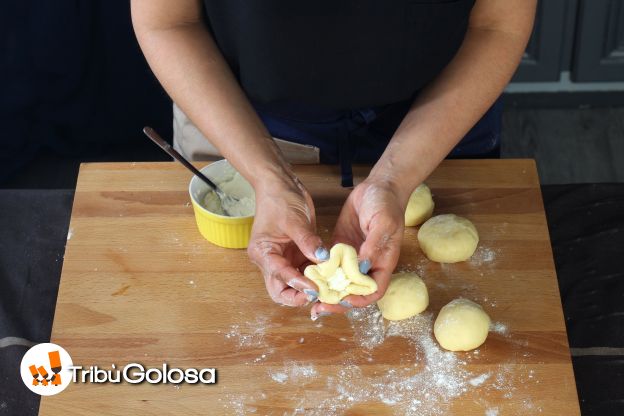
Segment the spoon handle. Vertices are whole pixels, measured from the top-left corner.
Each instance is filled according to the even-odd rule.
[[[152,128],[147,126],[143,130],[144,134],[149,138],[167,153],[182,164],[191,171],[203,181],[211,188],[216,191],[220,191],[215,183],[214,183],[203,174],[190,163],[181,155]]]

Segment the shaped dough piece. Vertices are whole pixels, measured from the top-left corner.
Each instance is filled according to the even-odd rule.
[[[426,184],[423,183],[414,190],[410,196],[405,213],[405,226],[416,226],[421,224],[430,218],[434,209],[434,203],[430,189]]]
[[[415,273],[398,273],[393,275],[387,290],[382,298],[376,302],[384,318],[390,320],[400,320],[409,318],[422,312],[427,308],[429,301],[427,287],[420,277]]]
[[[304,275],[316,283],[319,289],[319,294],[318,298],[321,302],[331,304],[338,304],[340,300],[350,294],[359,295],[368,295],[374,293],[377,289],[377,283],[370,277],[361,273],[359,269],[356,250],[352,247],[346,244],[338,243],[331,248],[330,253],[330,259],[325,262],[314,265],[309,265],[304,271]]]
[[[452,301],[441,309],[434,324],[434,335],[441,346],[446,349],[452,351],[469,351],[477,348],[485,342],[489,331],[490,319],[481,306],[467,299],[460,298]]]
[[[422,250],[430,260],[442,263],[453,263],[468,260],[476,250],[479,240],[478,232],[472,222],[465,218],[457,216],[453,214],[445,214],[433,217],[424,223],[418,231],[418,241]]]

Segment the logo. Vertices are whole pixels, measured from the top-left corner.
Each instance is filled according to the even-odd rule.
[[[183,369],[169,366],[166,362],[160,367],[146,367],[138,363],[131,363],[119,368],[113,363],[108,370],[93,366],[86,367],[80,366],[74,366],[71,358],[65,349],[53,343],[42,343],[34,346],[28,350],[22,359],[20,367],[21,378],[26,386],[33,392],[40,395],[49,396],[61,393],[70,383],[91,383],[95,384],[106,383],[118,383],[139,384],[145,382],[152,384],[179,384],[183,383],[194,384],[217,384],[217,368],[189,368]]]
[[[42,343],[34,346],[28,350],[22,359],[20,367],[21,378],[26,386],[33,392],[40,395],[49,396],[57,394],[64,390],[72,382],[72,371],[73,363],[71,358],[67,351],[58,345],[51,343]]]

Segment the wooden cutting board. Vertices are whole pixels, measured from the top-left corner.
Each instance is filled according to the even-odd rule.
[[[392,326],[380,319],[374,308],[357,311],[353,316],[329,316],[312,323],[308,308],[294,309],[275,305],[265,292],[263,279],[242,250],[221,249],[206,242],[197,231],[187,191],[190,174],[175,163],[82,164],[77,186],[51,340],[67,349],[76,365],[108,369],[136,362],[149,367],[217,368],[217,385],[162,384],[72,384],[60,395],[42,398],[40,415],[217,414],[265,414],[528,415],[579,415],[578,401],[536,168],[532,160],[445,161],[427,181],[434,194],[436,213],[455,213],[473,220],[482,238],[472,261],[448,266],[427,261],[418,247],[415,228],[406,229],[398,270],[419,271],[429,288],[431,303],[425,315]],[[431,335],[432,320],[443,305],[460,295],[478,301],[496,323],[485,344],[473,353],[447,353],[440,350]],[[340,188],[338,168],[326,166],[300,166],[296,170],[314,198],[321,237],[328,243],[339,209],[349,191]],[[359,166],[355,172],[360,181],[369,169]]]

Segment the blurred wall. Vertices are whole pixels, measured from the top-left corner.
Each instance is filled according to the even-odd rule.
[[[128,2],[113,0],[27,0],[5,0],[0,8],[0,40],[2,47],[0,58],[0,182],[42,152],[54,152],[61,156],[85,158],[106,151],[107,146],[132,146],[146,140],[141,133],[142,125],[153,125],[169,138],[171,134],[171,103],[146,64],[132,30]]]

